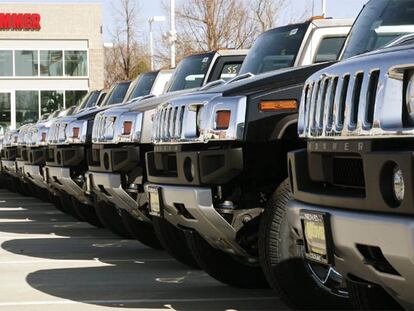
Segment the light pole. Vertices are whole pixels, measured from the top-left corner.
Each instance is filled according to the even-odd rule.
[[[153,16],[148,20],[149,24],[149,28],[150,44],[150,62],[151,70],[154,70],[154,56],[153,37],[153,33],[152,24],[155,22],[164,22],[165,20],[165,16]]]
[[[176,41],[177,37],[175,21],[175,0],[171,0],[171,26],[170,35],[171,55],[171,68],[175,68],[176,66]]]
[[[321,6],[322,8],[322,16],[326,17],[327,15],[327,1],[325,0],[321,0],[322,2]]]

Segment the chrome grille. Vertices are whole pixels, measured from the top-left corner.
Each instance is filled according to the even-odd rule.
[[[66,128],[68,124],[69,123],[63,122],[54,122],[51,126],[49,132],[47,136],[47,139],[48,143],[53,144],[58,144],[66,141]]]
[[[164,107],[159,109],[156,114],[154,118],[154,122],[153,139],[157,141],[180,139],[182,137],[183,125],[185,110],[185,105],[180,106]]]
[[[98,114],[97,114],[94,121],[92,133],[92,141],[95,142],[103,142],[114,139],[113,138],[114,134],[116,117],[114,116],[108,116],[103,112]]]
[[[380,77],[380,70],[374,70],[367,73],[363,71],[359,71],[352,74],[346,73],[341,75],[327,74],[323,74],[317,79],[310,79],[305,86],[302,97],[298,129],[301,137],[310,137],[315,138],[322,137],[351,136],[361,131],[369,131],[373,126],[374,111],[377,100],[377,93]]]

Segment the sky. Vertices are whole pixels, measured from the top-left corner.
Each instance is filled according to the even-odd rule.
[[[355,18],[364,4],[368,0],[327,0],[327,15],[336,18]],[[5,2],[18,2],[43,3],[47,2],[58,3],[72,3],[95,2],[102,3],[104,12],[103,24],[104,28],[104,42],[110,42],[110,37],[109,32],[111,25],[111,19],[113,3],[117,0],[44,0],[40,1],[30,0],[0,0],[0,3]],[[147,21],[150,17],[158,15],[164,15],[161,4],[163,0],[138,0],[142,8],[139,18],[141,27],[141,30],[147,31],[148,25]],[[290,16],[292,16],[297,8],[305,7],[307,2],[314,1],[314,15],[319,15],[321,12],[321,0],[291,0],[291,3],[286,11],[286,22],[282,19],[280,23],[288,22]],[[156,39],[160,37],[162,33],[166,32],[169,28],[168,19],[167,22],[153,26],[156,33]],[[176,0],[177,4],[186,0]],[[312,15],[310,11],[308,15]]]

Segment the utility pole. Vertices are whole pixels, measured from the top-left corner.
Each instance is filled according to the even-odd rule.
[[[165,17],[163,16],[153,16],[148,20],[149,24],[149,31],[150,31],[149,35],[150,41],[150,60],[151,70],[153,71],[155,66],[154,65],[154,56],[153,37],[153,28],[152,26],[154,22],[163,22],[165,21]]]
[[[321,6],[322,8],[322,16],[326,17],[327,15],[327,0],[321,0],[322,2]]]
[[[175,21],[175,0],[171,0],[171,22],[170,39],[171,59],[171,68],[175,68],[176,66],[176,43],[177,37]]]

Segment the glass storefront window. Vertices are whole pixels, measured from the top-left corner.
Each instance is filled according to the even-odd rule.
[[[13,53],[12,51],[4,50],[0,50],[0,76],[13,76]]]
[[[0,93],[0,134],[3,130],[4,133],[10,126],[11,122],[11,93]]]
[[[16,91],[16,126],[19,127],[23,123],[37,122],[39,115],[39,102],[38,91]]]
[[[70,76],[86,76],[88,75],[87,56],[87,52],[85,51],[65,51],[65,75]]]
[[[66,107],[67,108],[79,104],[87,93],[87,91],[83,90],[76,90],[74,91],[65,91],[65,97],[66,103],[65,101]]]
[[[43,76],[62,76],[63,74],[63,52],[61,51],[40,51],[40,75]]]
[[[38,76],[38,51],[34,51],[24,50],[22,51],[15,51],[15,75],[18,76]]]
[[[50,113],[63,108],[63,95],[64,97],[63,91],[41,91],[41,114]]]

